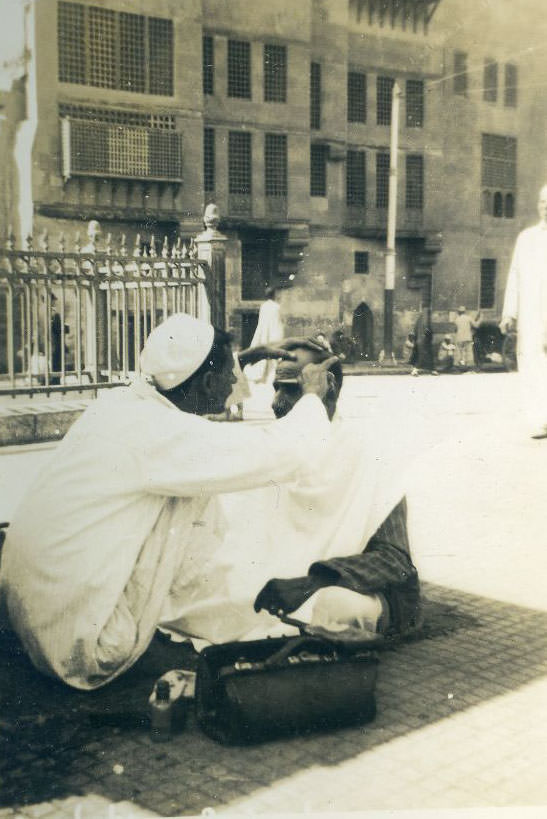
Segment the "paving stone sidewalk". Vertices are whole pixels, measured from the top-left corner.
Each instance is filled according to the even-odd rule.
[[[185,731],[166,744],[152,744],[145,725],[108,726],[73,723],[46,754],[29,748],[4,761],[0,817],[74,817],[94,819],[101,817],[179,816],[205,813],[251,813],[360,810],[406,808],[442,808],[547,804],[547,788],[542,774],[547,748],[543,729],[547,670],[547,614],[429,584],[425,585],[428,598],[452,605],[468,618],[468,624],[446,635],[403,644],[382,654],[377,692],[378,712],[375,722],[361,727],[279,741],[248,748],[222,747],[200,733],[193,718]]]

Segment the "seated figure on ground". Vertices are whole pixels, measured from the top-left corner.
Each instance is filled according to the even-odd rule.
[[[375,609],[364,618],[368,627],[378,627],[378,605],[397,631],[412,627],[419,613],[419,586],[402,529],[394,535],[392,508],[404,524],[402,495],[392,481],[381,481],[375,447],[363,448],[356,435],[343,436],[335,411],[341,377],[335,358],[325,353],[308,362],[298,359],[298,390],[277,420],[262,425],[218,423],[199,416],[220,413],[234,381],[229,337],[205,323],[179,313],[158,326],[147,339],[141,358],[144,379],[101,395],[73,425],[15,513],[4,547],[0,579],[12,624],[37,668],[83,690],[97,688],[127,670],[148,647],[158,625],[195,641],[219,642],[273,633],[278,622],[268,611],[293,610],[324,586],[331,597],[345,588],[372,596]],[[297,360],[299,353],[264,347],[238,354],[242,365],[263,356]],[[315,613],[316,622],[331,622],[333,616]],[[337,612],[348,600],[334,602]]]
[[[219,493],[284,482],[306,470],[329,436],[330,426],[321,398],[326,390],[325,364],[309,366],[303,374],[304,396],[288,416],[265,427],[218,423],[199,416],[220,413],[234,381],[230,338],[207,323],[179,313],[153,329],[140,356],[144,376],[129,386],[103,392],[72,426],[32,485],[13,516],[3,549],[0,582],[10,621],[36,667],[80,689],[95,689],[124,672],[145,651],[167,610],[197,603],[186,595],[184,579],[193,577],[196,554],[201,568],[223,539],[223,521],[217,498]],[[284,350],[264,348],[240,353],[242,366],[263,356],[289,356]],[[216,593],[217,570],[211,557],[207,594]]]
[[[411,558],[407,522],[406,498],[402,495],[359,553],[316,560],[311,564],[306,575],[298,578],[279,578],[268,581],[255,600],[255,609],[280,610],[290,613],[298,609],[301,618],[332,630],[351,625],[375,632],[404,634],[417,628],[421,621],[421,611],[419,579]],[[305,343],[293,349],[297,362],[279,362],[274,382],[275,394],[272,407],[277,418],[285,417],[303,393],[299,377],[303,367],[310,362],[318,362],[328,358],[329,350],[321,352]],[[336,408],[343,378],[341,362],[334,362],[328,370],[329,388],[323,400],[330,419],[343,430],[344,424]],[[346,437],[350,447],[356,448],[357,456],[350,459],[353,465],[366,459],[353,430]],[[365,499],[376,478],[372,469],[368,479],[360,489],[364,510],[367,506]],[[331,447],[338,439],[335,455],[340,458],[345,452],[340,439],[335,432],[331,440]],[[347,492],[351,492],[351,485],[346,485]],[[331,548],[325,554],[332,554]]]

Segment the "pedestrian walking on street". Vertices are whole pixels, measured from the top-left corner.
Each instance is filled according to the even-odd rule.
[[[473,367],[475,363],[473,351],[473,331],[479,327],[481,316],[480,310],[473,320],[466,311],[466,307],[462,305],[458,309],[458,315],[455,320],[456,329],[455,344],[456,344],[457,362],[461,367]]]
[[[539,220],[537,224],[522,231],[517,238],[507,281],[500,329],[505,335],[518,324],[517,351],[518,368],[524,402],[531,427],[531,437],[538,439],[547,438],[547,184],[539,192],[538,206]]]

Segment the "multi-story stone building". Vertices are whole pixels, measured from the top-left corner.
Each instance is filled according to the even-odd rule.
[[[278,0],[253,5],[243,0],[93,0],[36,0],[27,8],[25,111],[2,141],[18,172],[18,182],[0,188],[11,191],[6,208],[19,233],[63,232],[69,241],[91,219],[98,219],[115,244],[125,233],[127,245],[191,236],[200,229],[204,204],[217,202],[227,243],[225,301],[226,323],[244,343],[251,335],[266,283],[280,285],[282,309],[290,334],[341,327],[354,336],[362,356],[375,357],[383,345],[385,258],[393,82],[401,91],[399,134],[394,330],[396,351],[422,308],[431,311],[435,322],[447,322],[461,302],[494,321],[498,316],[511,247],[518,229],[531,218],[545,137],[545,107],[533,89],[544,56],[524,49],[543,36],[529,14],[517,14],[507,0],[494,12],[486,1],[471,10],[463,0]]]

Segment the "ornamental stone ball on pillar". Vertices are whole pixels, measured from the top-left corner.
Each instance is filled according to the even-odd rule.
[[[206,287],[210,308],[211,320],[214,325],[220,329],[225,329],[226,324],[225,283],[225,261],[227,237],[217,229],[220,222],[220,213],[217,205],[212,203],[206,206],[203,217],[205,230],[196,236],[195,241],[197,248],[197,258],[208,263],[210,271],[209,280]]]

